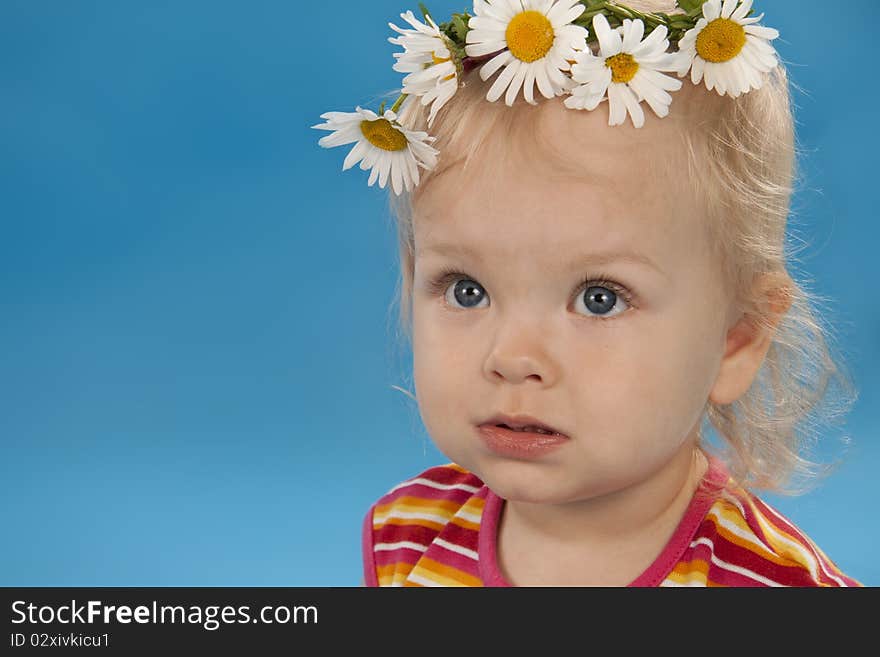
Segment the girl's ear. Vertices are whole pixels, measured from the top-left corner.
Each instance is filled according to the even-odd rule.
[[[752,316],[743,314],[734,326],[729,329],[727,334],[725,350],[715,382],[709,396],[709,400],[716,405],[726,405],[734,402],[746,393],[754,380],[769,350],[776,327],[792,304],[791,288],[792,282],[786,273],[781,272],[762,274],[754,283],[758,288],[759,297],[765,302],[770,327],[762,326]]]

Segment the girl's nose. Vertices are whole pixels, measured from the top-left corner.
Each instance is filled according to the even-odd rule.
[[[521,331],[516,335],[509,333],[505,336],[498,336],[484,364],[484,373],[488,379],[494,382],[503,380],[513,384],[532,380],[545,386],[552,385],[558,377],[558,368],[538,335]]]

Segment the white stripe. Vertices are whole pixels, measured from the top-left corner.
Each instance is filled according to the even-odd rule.
[[[419,512],[408,512],[392,509],[383,514],[375,513],[374,522],[384,523],[391,519],[417,519],[433,521],[444,525],[448,522],[448,518],[432,514]]]
[[[810,566],[810,572],[818,584],[819,580],[816,567],[817,564],[827,576],[837,582],[841,587],[845,587],[846,583],[828,571],[820,559],[810,551],[805,550],[803,545],[780,534],[773,526],[768,523],[768,527],[782,541],[795,548],[805,556]],[[768,504],[763,502],[770,512],[780,520],[788,524],[792,524]],[[756,515],[761,515],[756,508]]]
[[[677,582],[671,579],[667,579],[660,583],[660,587],[705,587],[706,583],[698,580],[692,579],[685,583]]]
[[[772,587],[782,587],[783,585],[750,570],[722,560],[715,555],[713,542],[708,538],[702,537],[691,542],[690,547],[695,547],[701,544],[706,545],[710,548],[710,561],[721,569],[739,574]]]
[[[460,490],[472,493],[478,492],[479,488],[464,484],[445,484],[436,482],[426,478],[419,477],[401,483],[390,489],[386,494],[392,493],[402,488],[416,484],[420,484],[432,488],[440,490]]]
[[[768,531],[778,538],[783,542],[793,546],[803,555],[807,557],[807,564],[813,578],[818,582],[816,563],[821,567],[823,572],[830,578],[836,581],[842,586],[846,586],[846,584],[836,576],[828,571],[821,559],[816,559],[812,553],[804,552],[803,545],[798,542],[794,542],[779,534],[779,530],[775,530],[772,526],[766,523],[766,519],[756,507],[752,509],[752,514],[758,519],[758,523],[765,532]],[[791,521],[784,517],[770,505],[766,501],[762,500],[762,502],[774,516],[786,524],[791,524]],[[738,507],[744,519],[748,516],[737,499],[725,493],[724,497]],[[772,546],[766,545],[770,550],[776,553]]]
[[[772,547],[763,544],[753,532],[749,530],[745,530],[738,525],[725,518],[722,514],[713,510],[708,513],[707,516],[715,519],[717,523],[733,534],[760,548],[773,553]]]
[[[429,587],[443,587],[444,585],[431,580],[421,576],[415,573],[410,573],[407,579],[410,581]]]
[[[481,514],[476,514],[466,511],[462,507],[455,515],[460,518],[464,519],[473,523],[480,523],[481,519]]]
[[[433,542],[434,544],[442,546],[446,549],[468,557],[476,561],[478,560],[478,554],[473,550],[451,543],[437,537]]]
[[[396,550],[402,548],[407,548],[423,552],[427,550],[427,546],[409,541],[401,541],[393,543],[378,543],[374,545],[374,551],[387,551]]]

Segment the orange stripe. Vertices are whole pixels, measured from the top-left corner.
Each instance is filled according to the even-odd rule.
[[[385,513],[393,508],[407,508],[421,511],[437,509],[439,515],[451,515],[457,511],[463,505],[453,500],[436,500],[411,496],[403,496],[389,503],[375,506],[375,514],[381,514]]]
[[[381,586],[390,586],[396,581],[402,580],[407,577],[413,566],[404,562],[397,562],[395,563],[377,567],[377,578]]]
[[[723,514],[725,519],[729,520],[755,537],[755,541],[751,542],[732,532],[717,522],[712,511],[705,517],[715,526],[717,533],[727,541],[755,554],[768,561],[784,567],[802,567],[801,563],[784,557],[767,549],[747,524],[736,521],[743,518],[736,508],[724,510],[730,512]]]
[[[461,528],[474,531],[479,531],[480,527],[479,523],[469,521],[463,518],[456,516],[451,520],[450,524],[453,524]]]
[[[418,526],[428,528],[436,531],[439,533],[445,526],[445,524],[425,519],[415,519],[391,518],[382,522],[374,523],[374,530],[377,531],[386,526],[406,527],[407,526]]]
[[[457,583],[462,585],[469,586],[478,587],[483,585],[482,580],[470,574],[453,567],[428,558],[423,557],[418,563],[412,572],[440,584],[448,585]]]
[[[709,564],[705,561],[701,559],[693,559],[692,561],[686,562],[678,562],[666,578],[678,583],[689,583],[696,580],[702,583],[707,582],[708,578]]]

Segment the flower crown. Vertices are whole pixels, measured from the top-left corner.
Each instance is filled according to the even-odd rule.
[[[752,0],[676,0],[683,13],[643,13],[609,0],[473,0],[473,14],[453,14],[451,20],[438,26],[420,2],[424,24],[409,11],[400,16],[414,29],[402,29],[389,22],[389,27],[401,35],[387,40],[403,48],[392,70],[406,74],[400,96],[388,111],[382,102],[378,114],[358,106],[354,113],[328,112],[320,116],[327,122],[311,127],[332,132],[318,141],[325,149],[357,142],[343,163],[343,172],[359,162],[362,170],[371,169],[368,184],[384,188],[389,179],[397,196],[419,184],[419,168],[435,169],[439,152],[430,145],[437,138],[402,125],[397,115],[405,101],[418,98],[423,106],[430,106],[429,129],[440,109],[454,96],[465,73],[481,64],[479,75],[484,82],[500,70],[485,98],[493,103],[503,96],[510,107],[521,92],[528,103],[535,105],[535,87],[547,99],[565,95],[565,107],[578,110],[595,110],[605,99],[609,101],[609,126],[624,124],[628,114],[636,129],[644,126],[643,100],[659,118],[667,116],[672,98],[668,92],[680,90],[683,82],[663,72],[673,72],[683,78],[690,70],[692,82],[733,98],[762,86],[764,75],[778,65],[777,53],[769,42],[779,36],[779,31],[757,24],[764,15],[752,16]],[[598,53],[594,55],[588,44],[598,42]],[[677,45],[675,52],[667,52],[671,42]]]

